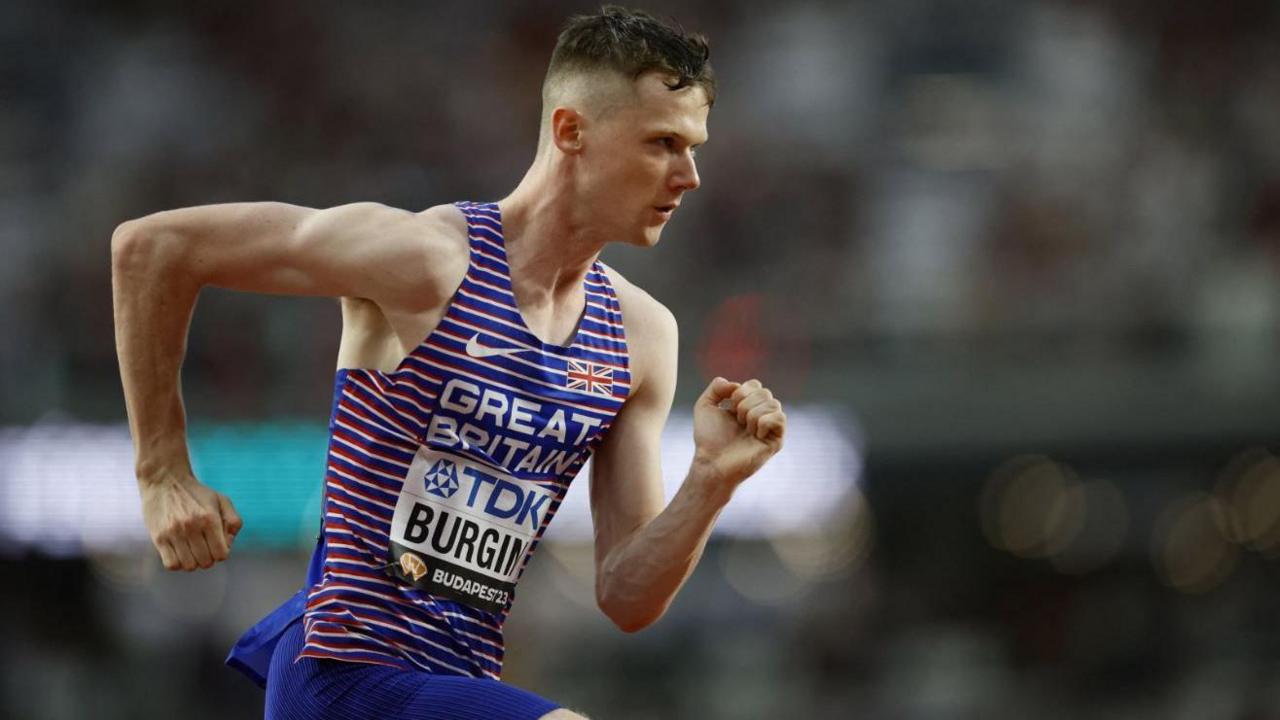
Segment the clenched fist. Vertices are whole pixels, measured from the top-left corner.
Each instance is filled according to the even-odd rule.
[[[786,424],[786,417],[780,402],[755,378],[739,384],[717,376],[708,386],[696,403],[694,413],[694,437],[697,457],[711,465],[717,475],[729,482],[738,483],[753,474],[782,447]]]
[[[228,497],[204,485],[193,477],[182,479],[167,478],[140,485],[144,520],[152,540],[166,569],[190,571],[200,568],[210,568],[217,562],[226,560],[235,537],[242,527],[242,521]]]

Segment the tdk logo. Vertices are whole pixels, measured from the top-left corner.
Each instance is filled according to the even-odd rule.
[[[546,512],[545,505],[551,496],[528,489],[523,489],[517,484],[495,477],[471,467],[466,467],[464,471],[472,480],[470,491],[466,499],[466,505],[471,508],[482,508],[483,512],[494,517],[509,520],[513,519],[514,525],[521,525],[527,522],[530,528],[535,530],[541,525],[541,514]]]
[[[446,499],[450,498],[459,488],[456,465],[447,459],[440,459],[424,474],[425,489],[430,493]]]

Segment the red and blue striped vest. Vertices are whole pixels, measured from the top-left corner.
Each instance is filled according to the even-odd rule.
[[[302,656],[384,664],[436,673],[498,678],[503,658],[502,627],[514,597],[515,586],[577,473],[608,430],[629,392],[628,354],[619,303],[602,264],[595,261],[585,279],[586,306],[572,342],[565,347],[543,343],[524,324],[512,291],[498,205],[458,203],[468,225],[470,265],[438,326],[391,372],[366,369],[339,370],[330,425],[322,533],[306,589],[244,637],[228,661],[261,681],[266,672],[250,658],[268,653],[276,635],[301,611],[306,627]]]

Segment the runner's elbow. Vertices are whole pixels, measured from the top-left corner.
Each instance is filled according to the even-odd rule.
[[[137,254],[142,235],[139,220],[129,220],[118,225],[112,233],[110,247],[113,266],[132,259]]]
[[[610,601],[606,598],[598,597],[597,602],[599,608],[614,624],[621,631],[629,634],[638,632],[650,626],[663,616],[666,609],[665,605],[657,608],[639,607]]]
[[[112,271],[116,276],[142,274],[160,268],[169,268],[180,259],[183,244],[172,230],[156,228],[148,224],[145,217],[121,223],[114,231],[111,240]]]
[[[615,621],[615,625],[623,632],[629,634],[633,634],[638,632],[647,628],[657,620],[656,617],[651,620],[642,620],[626,622]]]
[[[619,630],[624,633],[631,634],[638,632],[652,625],[658,619],[658,615],[650,618],[646,618],[642,616],[634,615],[611,614],[606,610],[605,613]]]

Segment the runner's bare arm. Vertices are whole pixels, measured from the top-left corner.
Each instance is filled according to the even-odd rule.
[[[258,293],[367,298],[382,303],[398,304],[410,297],[419,297],[433,266],[431,252],[436,249],[422,241],[431,235],[417,230],[454,212],[441,206],[419,215],[371,202],[354,203],[326,209],[314,209],[276,202],[256,202],[200,206],[160,212],[122,224],[112,237],[113,257],[126,260],[148,260],[180,273],[185,284],[208,285]]]
[[[421,302],[431,297],[431,243],[417,240],[424,234],[404,231],[417,215],[368,202],[319,210],[278,203],[241,203],[168,210],[121,224],[112,236],[112,271],[117,350],[136,457],[136,469],[147,527],[167,569],[206,567],[227,557],[228,543],[241,526],[230,500],[195,481],[189,463],[179,373],[191,316],[200,288],[209,285],[265,293],[367,297],[381,303]]]
[[[598,606],[621,629],[630,633],[645,628],[661,617],[698,562],[716,519],[737,486],[780,449],[786,422],[780,405],[757,380],[737,384],[717,377],[699,399],[695,411],[695,456],[685,480],[665,510],[659,457],[661,432],[672,402],[676,377],[677,331],[675,319],[665,308],[653,303],[645,312],[627,314],[633,368],[641,377],[633,395],[621,411],[592,461],[591,496],[595,534],[596,592]]]

